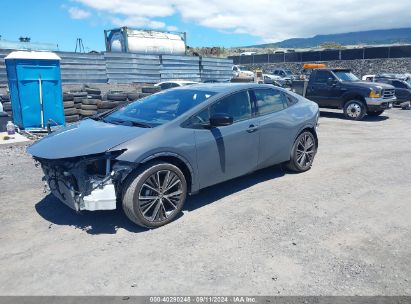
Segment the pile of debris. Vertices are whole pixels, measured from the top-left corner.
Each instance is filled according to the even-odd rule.
[[[12,108],[10,98],[11,97],[7,94],[3,94],[5,95],[0,95],[0,102],[2,103],[3,107],[3,111],[7,113],[11,118],[12,114]]]

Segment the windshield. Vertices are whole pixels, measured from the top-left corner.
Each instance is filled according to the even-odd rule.
[[[351,81],[349,82],[355,81],[359,81],[359,78],[355,76],[355,75],[348,71],[334,71],[334,74],[342,81]]]
[[[192,90],[186,89],[182,90],[176,89],[178,90],[171,90],[158,93],[136,101],[111,113],[103,118],[103,120],[109,123],[115,123],[128,125],[152,127],[166,123],[176,118],[217,93],[215,92],[196,90]]]

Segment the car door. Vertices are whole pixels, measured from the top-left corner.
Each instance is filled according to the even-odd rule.
[[[275,89],[270,89],[262,88],[260,89],[254,89],[252,94],[251,94],[257,106],[257,111],[259,128],[260,144],[258,166],[260,169],[271,165],[280,163],[288,160],[290,155],[291,148],[297,131],[294,121],[293,116],[288,107],[287,95],[279,90]]]
[[[327,106],[332,106],[336,103],[334,99],[336,98],[335,88],[327,82],[329,78],[335,79],[334,75],[329,71],[325,71],[319,70],[313,75],[314,79],[308,85],[306,97],[315,102],[320,106],[329,107]]]
[[[193,116],[192,123],[195,134],[198,167],[200,187],[202,188],[227,180],[246,174],[255,170],[258,162],[259,140],[258,119],[254,114],[254,106],[251,101],[248,91],[241,91],[222,98]],[[227,126],[210,128],[206,126],[204,128],[204,123],[209,123],[210,115],[217,114],[229,114],[233,119],[233,124]]]

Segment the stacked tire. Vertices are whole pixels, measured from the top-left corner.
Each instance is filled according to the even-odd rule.
[[[109,91],[105,97],[105,100],[102,100],[97,103],[97,112],[99,113],[103,113],[108,111],[119,106],[127,103],[128,99],[127,94],[121,91]]]
[[[131,102],[148,96],[158,92],[162,90],[161,89],[159,86],[144,86],[146,87],[142,87],[141,92],[135,91],[134,91],[127,93],[127,98],[129,102]]]
[[[75,122],[79,120],[78,110],[75,106],[74,98],[73,94],[69,93],[63,93],[63,102],[65,119],[66,123],[70,123]]]
[[[94,115],[98,113],[98,108],[97,104],[102,100],[101,90],[97,88],[93,88],[86,86],[85,86],[83,90],[83,92],[87,94],[86,95],[82,100],[81,105],[79,109],[79,114],[83,117],[89,117]]]
[[[159,86],[144,86],[146,87],[142,87],[141,92],[142,90],[142,94],[146,95],[144,97],[161,91],[161,87]]]
[[[12,114],[12,107],[9,95],[7,94],[3,94],[5,95],[0,95],[0,100],[3,106],[3,111],[7,113],[11,118]]]

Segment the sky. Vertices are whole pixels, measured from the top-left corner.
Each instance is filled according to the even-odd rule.
[[[0,15],[0,34],[3,39],[17,41],[20,36],[31,37],[32,41],[57,44],[62,51],[74,51],[77,38],[82,38],[86,51],[96,50],[102,52],[105,48],[103,30],[124,26],[139,28],[187,32],[187,44],[191,46],[215,46],[226,47],[241,46],[281,41],[285,39],[299,37],[309,37],[319,34],[330,34],[366,30],[411,27],[411,7],[410,0],[294,0],[122,0],[18,0],[8,1],[2,0]]]

